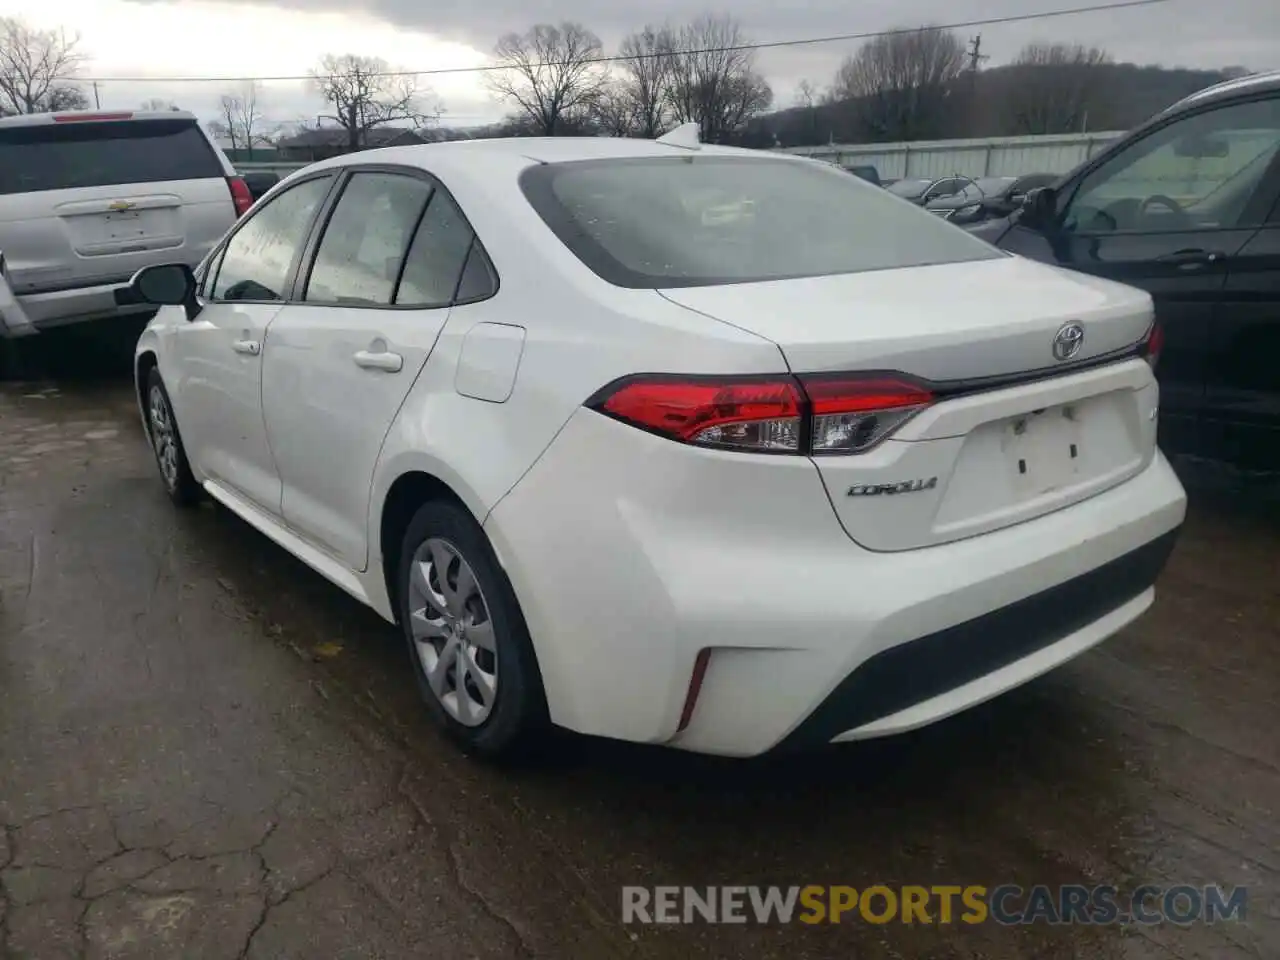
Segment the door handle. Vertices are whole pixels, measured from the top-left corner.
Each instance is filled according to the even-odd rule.
[[[261,351],[261,343],[255,340],[241,339],[233,341],[232,346],[233,350],[238,353],[253,356],[259,355]]]
[[[403,366],[403,356],[389,351],[375,352],[363,350],[355,353],[353,359],[357,366],[366,369],[371,369],[394,373],[399,372]]]
[[[1183,249],[1157,258],[1158,262],[1174,266],[1182,270],[1190,270],[1203,269],[1214,265],[1226,257],[1222,252],[1199,249]]]

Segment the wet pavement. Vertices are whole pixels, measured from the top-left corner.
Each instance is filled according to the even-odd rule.
[[[783,760],[727,762],[565,736],[542,762],[504,771],[463,757],[428,723],[396,632],[226,512],[209,506],[179,514],[163,495],[124,379],[0,386],[0,942],[11,957],[859,958],[1226,958],[1280,956],[1280,519],[1274,507],[1197,498],[1153,611],[1121,635],[1046,679],[918,734]],[[1249,886],[1247,918],[1213,925],[1035,926],[887,924],[623,926],[619,905],[622,885],[1115,884],[1127,889],[1140,883]]]

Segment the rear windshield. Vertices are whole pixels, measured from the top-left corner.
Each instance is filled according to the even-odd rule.
[[[175,120],[121,121],[90,121],[38,124],[0,129],[0,194],[5,194],[177,180],[223,177],[223,168],[208,142],[192,119]]]
[[[828,275],[986,259],[1003,255],[979,239],[862,181],[822,164],[774,159],[707,156],[629,159],[547,164],[529,168],[521,176],[521,187],[534,208],[565,245],[599,276],[618,286],[640,288],[699,286]]]

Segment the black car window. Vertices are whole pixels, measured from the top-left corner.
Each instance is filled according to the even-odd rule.
[[[326,226],[310,272],[303,299],[309,302],[390,305],[393,301],[395,287],[413,231],[432,192],[431,183],[417,177],[385,172],[356,172],[347,182]]]
[[[621,158],[543,164],[526,169],[519,178],[525,196],[549,228],[587,266],[606,281],[622,287],[657,289],[764,281],[985,260],[999,255],[993,247],[873,186],[821,164],[759,156],[712,156]],[[875,243],[849,224],[875,223]]]
[[[181,118],[172,120],[91,120],[35,124],[0,129],[0,195],[54,190],[199,179],[220,179],[225,176],[221,163],[194,119]]]
[[[447,193],[438,189],[432,196],[412,241],[395,301],[397,305],[430,307],[448,305],[453,301],[463,267],[472,243],[473,234],[461,211]]]
[[[493,295],[497,288],[496,275],[487,255],[477,239],[473,239],[471,248],[468,254],[455,297],[456,302],[461,303],[473,302],[485,299]]]
[[[286,190],[252,213],[228,240],[212,289],[212,298],[218,300],[272,301],[284,299],[292,263],[305,240],[314,215],[330,188],[331,177],[320,177],[304,181]]]
[[[1199,230],[1251,226],[1262,216],[1250,203],[1280,148],[1280,98],[1227,105],[1179,119],[1126,146],[1083,178],[1066,206],[1062,223],[1065,231],[1089,234]]]

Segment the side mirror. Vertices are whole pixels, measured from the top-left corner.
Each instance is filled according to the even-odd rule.
[[[1052,223],[1056,211],[1057,197],[1053,188],[1049,187],[1031,189],[1026,193],[1020,210],[1019,221],[1022,225],[1035,229],[1041,229]]]
[[[162,306],[167,305],[184,306],[188,320],[194,320],[201,310],[196,298],[196,282],[193,271],[187,264],[160,264],[142,268],[131,279],[130,288],[138,301]]]

